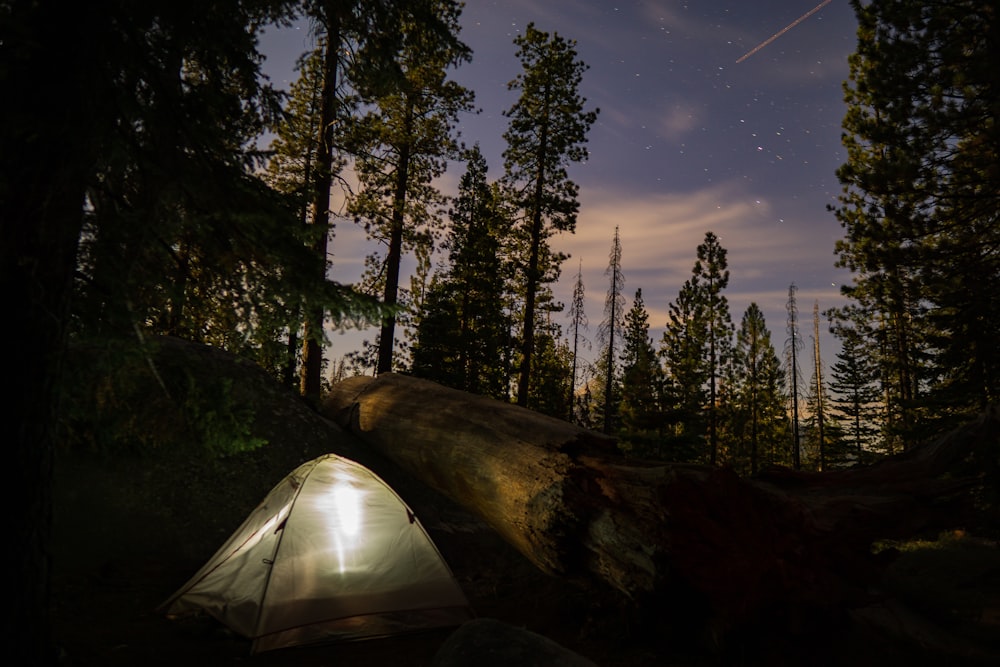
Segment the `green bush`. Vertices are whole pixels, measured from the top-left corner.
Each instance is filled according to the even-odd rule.
[[[71,346],[63,385],[60,426],[61,440],[65,446],[88,449],[101,455],[167,453],[216,458],[257,449],[266,444],[266,440],[253,436],[254,412],[252,405],[240,397],[233,379],[216,373],[209,367],[183,355],[164,353],[155,342],[145,346],[119,340],[118,344]]]

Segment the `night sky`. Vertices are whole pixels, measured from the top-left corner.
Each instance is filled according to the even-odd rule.
[[[516,99],[506,86],[522,70],[512,41],[528,24],[575,41],[579,59],[589,65],[579,92],[601,112],[588,137],[589,161],[571,166],[570,177],[580,185],[580,209],[576,232],[551,238],[552,249],[571,254],[555,287],[556,297],[568,304],[580,261],[587,295],[588,338],[595,339],[609,282],[605,274],[615,226],[620,227],[627,304],[641,287],[657,348],[670,304],[690,275],[706,231],[714,232],[728,252],[730,283],[725,292],[736,327],[750,302],[760,305],[779,355],[785,344],[789,284],[796,283],[801,337],[811,345],[813,303],[818,300],[820,311],[845,303],[838,286],[851,278],[845,270],[835,268],[834,244],[844,231],[828,208],[841,190],[834,171],[845,159],[840,126],[845,110],[842,85],[848,74],[847,58],[855,48],[856,21],[847,0],[833,0],[817,5],[815,0],[675,0],[610,2],[606,0],[466,0],[460,38],[473,49],[473,61],[453,71],[453,78],[475,91],[480,115],[464,117],[459,128],[465,144],[479,143],[494,179],[501,175],[505,112]],[[311,43],[306,25],[266,36],[261,45],[268,57],[264,70],[284,89],[294,77],[293,61]],[[375,249],[351,223],[341,221],[332,244],[332,278],[345,283],[357,281],[364,255]],[[377,332],[333,334],[329,358],[341,357]],[[837,346],[821,321],[821,346],[825,365],[832,364]],[[442,189],[452,194],[465,165],[454,165],[442,180]],[[793,23],[791,28],[743,60],[744,56]],[[568,312],[558,316],[567,330]]]

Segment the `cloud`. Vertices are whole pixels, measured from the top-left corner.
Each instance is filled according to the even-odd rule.
[[[713,231],[726,251],[731,280],[725,292],[736,327],[748,305],[755,301],[762,310],[779,349],[785,327],[788,288],[793,282],[798,285],[799,310],[811,322],[812,301],[819,300],[821,311],[843,303],[838,284],[847,277],[833,266],[832,240],[814,234],[817,230],[784,224],[775,214],[775,210],[790,207],[790,202],[757,198],[740,182],[734,181],[691,192],[636,195],[617,189],[584,188],[581,192],[581,208],[575,235],[565,234],[552,239],[553,248],[572,254],[555,292],[558,299],[568,302],[578,265],[582,261],[588,316],[594,326],[602,319],[608,280],[605,274],[615,226],[619,227],[625,283],[624,293],[630,304],[636,289],[641,287],[654,341],[658,341],[666,322],[668,305],[675,300],[683,283],[691,277],[699,245],[704,242],[706,232]]]
[[[673,104],[663,111],[658,124],[659,131],[658,136],[665,139],[675,141],[680,139],[698,125],[698,109],[694,105],[686,104]]]
[[[775,219],[773,203],[755,197],[738,180],[690,192],[635,195],[619,189],[602,190],[591,187],[581,191],[581,210],[576,237],[571,241],[567,240],[577,251],[589,255],[606,255],[615,224],[620,227],[623,244],[630,242],[632,246],[630,254],[639,267],[655,264],[665,267],[681,257],[689,257],[691,261],[685,262],[685,273],[694,261],[696,247],[703,242],[706,231],[713,231],[721,240],[723,247],[734,246],[754,262],[773,261],[775,254],[789,250],[801,242],[793,233],[768,235],[760,232],[761,223]]]
[[[602,318],[608,283],[606,272],[615,226],[619,226],[626,299],[630,306],[637,288],[641,288],[650,323],[652,340],[658,345],[667,318],[669,304],[675,300],[683,283],[691,277],[699,246],[709,230],[716,234],[726,252],[731,279],[725,293],[734,324],[738,327],[745,308],[755,301],[762,310],[779,353],[785,337],[789,285],[796,283],[801,335],[811,336],[813,302],[818,300],[821,311],[845,303],[839,292],[839,283],[847,280],[846,273],[833,267],[832,239],[800,226],[784,226],[774,212],[792,205],[787,201],[755,197],[742,182],[733,181],[687,193],[634,194],[618,188],[585,187],[581,191],[581,205],[575,234],[558,234],[549,241],[555,251],[568,252],[572,258],[564,264],[562,277],[553,288],[557,300],[569,304],[578,266],[582,263],[590,335],[595,333]],[[331,246],[336,255],[331,278],[352,283],[361,271],[360,260],[373,247],[354,226],[348,223]],[[826,332],[825,318],[821,323],[824,349],[834,350],[835,344]],[[364,336],[359,333],[336,341],[339,349]],[[440,184],[449,191],[459,173]],[[566,330],[569,315],[556,316]]]

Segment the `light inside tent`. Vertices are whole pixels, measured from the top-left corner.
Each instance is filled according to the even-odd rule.
[[[356,480],[351,475],[339,475],[335,482],[326,493],[317,499],[317,506],[328,525],[327,533],[331,550],[335,554],[339,572],[342,574],[352,569],[356,564],[357,556],[356,552],[361,542],[361,530],[364,507],[363,501],[364,491],[356,484]]]
[[[340,532],[344,535],[352,538],[357,536],[360,530],[362,515],[361,491],[348,481],[339,481],[332,490]]]

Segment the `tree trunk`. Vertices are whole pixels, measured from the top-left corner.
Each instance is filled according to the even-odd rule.
[[[830,610],[862,597],[881,563],[871,552],[872,540],[908,536],[924,529],[954,527],[971,502],[970,488],[986,484],[982,475],[962,468],[971,460],[988,465],[995,484],[999,417],[996,411],[936,442],[871,467],[826,473],[778,471],[764,478],[742,479],[726,468],[629,460],[618,454],[612,438],[513,405],[396,374],[383,374],[377,378],[355,377],[335,385],[323,405],[323,412],[424,482],[476,514],[543,571],[568,578],[605,582],[637,603],[662,602],[674,591],[692,592],[709,608],[716,631],[752,622],[763,611],[797,614],[807,609]]]
[[[413,109],[411,104],[407,107],[406,126],[406,138],[400,147],[392,205],[392,214],[390,224],[390,240],[386,260],[386,279],[383,297],[383,304],[390,307],[398,304],[399,278],[401,262],[407,197],[409,181],[409,166],[412,146],[410,142],[411,126]],[[383,319],[380,331],[376,374],[391,372],[393,358],[396,320],[395,314],[389,314]]]
[[[541,246],[543,242],[543,197],[545,193],[547,178],[545,167],[548,150],[548,115],[546,112],[539,127],[539,144],[536,153],[537,170],[534,180],[534,190],[531,200],[531,218],[529,260],[526,272],[525,304],[521,346],[522,356],[517,387],[516,401],[519,406],[527,407],[529,403],[531,382],[533,375],[532,365],[535,345],[535,316],[537,292],[542,277],[540,267]],[[546,109],[549,102],[548,87],[546,89],[542,107]]]
[[[319,273],[315,279],[326,282],[331,188],[333,181],[334,150],[333,141],[333,127],[337,117],[336,98],[339,51],[342,39],[339,11],[334,2],[326,2],[323,6],[326,37],[320,123],[318,130],[316,164],[316,179],[313,193],[312,224],[320,227],[315,233],[314,245]],[[300,386],[302,395],[311,401],[318,402],[321,393],[325,311],[323,307],[311,304],[306,307],[304,315],[304,334]]]
[[[12,359],[6,366],[5,377],[16,389],[7,393],[2,432],[8,476],[6,502],[18,509],[9,515],[5,532],[12,592],[8,601],[14,611],[5,623],[5,653],[14,665],[56,665],[58,657],[51,636],[50,597],[53,450],[61,370],[70,318],[69,311],[79,235],[82,229],[86,187],[97,160],[97,148],[111,131],[106,82],[103,47],[110,41],[107,18],[79,2],[61,7],[56,21],[50,7],[39,3],[5,3],[0,45],[4,66],[0,72],[5,99],[18,101],[6,107],[0,150],[0,289],[5,296],[5,322]]]

